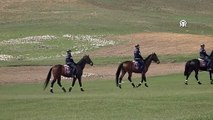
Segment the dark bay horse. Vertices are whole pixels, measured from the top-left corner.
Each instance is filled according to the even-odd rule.
[[[140,71],[142,70],[137,69],[136,66],[135,66],[133,61],[125,61],[121,63],[120,64],[117,69],[116,76],[116,86],[120,88],[121,88],[122,79],[126,73],[127,71],[128,75],[128,79],[132,85],[134,87],[135,87],[134,83],[132,81],[131,76],[132,78],[132,73],[140,73],[141,75],[141,81],[137,86],[137,87],[142,86],[140,85],[144,82],[143,81],[145,82],[145,86],[148,87],[147,83],[146,82],[146,72],[148,71],[150,64],[151,66],[152,61],[156,62],[158,65],[160,62],[156,54],[154,53],[153,53],[149,55],[144,61],[145,66],[143,72]],[[120,74],[121,72],[121,76]]]
[[[61,64],[57,65],[56,65],[50,68],[50,69],[45,82],[44,85],[44,91],[48,85],[49,82],[51,77],[51,74],[53,74],[53,78],[51,83],[50,92],[53,93],[53,86],[56,81],[57,81],[58,85],[61,87],[64,92],[66,92],[66,90],[61,84],[61,76],[70,77],[71,77],[71,75],[66,73],[66,71],[64,65],[59,65]],[[82,59],[77,63],[76,68],[77,68],[76,79],[74,76],[73,80],[72,85],[69,89],[69,92],[71,92],[73,86],[74,87],[76,80],[77,78],[80,86],[81,91],[84,91],[84,88],[83,90],[81,79],[83,72],[84,69],[86,64],[90,64],[92,67],[93,63],[88,55],[84,55]]]
[[[212,69],[212,70],[207,70],[207,68],[205,65],[204,67],[200,66],[200,61],[197,59],[194,59],[187,61],[185,65],[184,77],[185,75],[186,77],[185,84],[188,85],[188,79],[190,75],[194,70],[195,74],[195,77],[198,83],[198,84],[202,84],[201,83],[198,78],[198,75],[199,71],[205,71],[209,72],[210,80],[211,80],[211,84],[213,84],[212,73],[213,73],[213,66],[212,64],[210,65]],[[213,49],[209,57],[211,60],[212,62],[213,60]]]

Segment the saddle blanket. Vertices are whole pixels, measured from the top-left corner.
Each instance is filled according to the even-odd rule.
[[[71,74],[71,70],[69,66],[65,64],[64,66],[65,70],[66,75],[67,74]]]
[[[207,63],[202,59],[198,58],[198,59],[200,62],[200,67],[206,67],[207,65]]]
[[[134,67],[138,70],[142,70],[142,65],[136,61],[133,61]]]

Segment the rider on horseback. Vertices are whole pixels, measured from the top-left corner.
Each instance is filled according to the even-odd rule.
[[[69,48],[67,51],[66,59],[65,60],[66,64],[70,67],[70,72],[72,70],[71,76],[74,77],[76,76],[76,63],[75,63],[71,54],[71,50]]]
[[[134,60],[138,62],[136,63],[138,63],[141,70],[143,71],[144,67],[144,60],[142,56],[140,51],[140,47],[138,43],[136,46],[135,44],[134,56]]]
[[[210,65],[211,61],[208,54],[206,52],[205,48],[205,44],[201,44],[200,47],[201,47],[200,50],[199,55],[200,53],[200,59],[203,59],[207,64],[207,70],[211,70],[211,69]]]

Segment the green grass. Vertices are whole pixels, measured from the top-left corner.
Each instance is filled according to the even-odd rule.
[[[61,58],[64,57],[64,51],[69,48],[73,48],[79,45],[85,45],[89,48],[92,47],[91,49],[85,52],[99,50],[93,47],[88,42],[70,41],[62,37],[64,34],[79,35],[103,35],[102,40],[105,36],[112,35],[116,35],[137,33],[146,32],[164,32],[183,33],[205,35],[212,35],[213,31],[213,15],[212,13],[213,9],[211,0],[200,1],[198,0],[172,0],[163,0],[159,1],[153,0],[115,0],[117,1],[109,0],[77,0],[76,2],[70,1],[56,1],[46,0],[41,2],[41,0],[23,1],[14,0],[14,1],[5,2],[0,5],[2,9],[0,11],[0,41],[12,39],[22,38],[30,36],[53,35],[59,38],[50,41],[46,41],[38,44],[5,45],[0,44],[1,49],[0,54],[5,54],[14,56],[16,59],[8,62],[1,61],[0,66],[31,65],[44,65],[47,63],[55,63],[60,62]],[[113,56],[101,63],[104,58],[98,57],[96,62],[104,65],[111,60],[113,60],[112,64],[117,63],[124,58],[119,58]],[[183,29],[179,27],[178,23],[182,19],[186,19],[188,22],[188,27]],[[177,59],[174,61],[183,61],[183,55],[178,55],[182,58],[180,60],[175,56],[168,59]],[[76,57],[78,59],[83,55],[81,55]],[[81,49],[80,47],[76,51]],[[114,60],[118,58],[120,60]],[[170,62],[170,60],[164,60]],[[163,57],[163,59],[168,57]]]
[[[48,59],[36,59],[32,61],[33,60],[24,60],[22,59],[18,60],[6,61],[2,61],[0,64],[0,66],[35,66],[45,66],[59,64],[64,64],[64,57],[58,57],[60,58]],[[112,65],[116,65],[116,66],[120,63],[126,61],[132,60],[132,56],[112,56],[104,57],[90,56],[94,64],[99,66]],[[183,54],[179,55],[162,55],[158,56],[159,59],[161,63],[178,63],[185,62],[188,60],[192,59],[197,58],[197,55],[195,54]],[[80,59],[81,59],[83,55],[82,56],[78,55],[74,58],[77,63]],[[144,56],[147,57],[147,55]]]
[[[211,35],[213,32],[213,15],[211,11],[213,11],[211,5],[213,4],[211,0],[206,0],[201,2],[198,0],[191,1],[189,0],[172,0],[174,1],[164,0],[158,1],[152,0],[148,1],[142,0],[132,0],[134,1],[124,0],[111,1],[101,0],[83,0],[76,2],[64,2],[51,1],[39,2],[39,0],[34,0],[32,1],[27,1],[23,2],[17,1],[13,1],[17,4],[10,4],[1,11],[0,24],[0,40],[25,36],[36,35],[50,34],[57,35],[61,35],[69,33],[76,34],[126,34],[142,32],[171,32],[180,33],[203,34]],[[189,26],[185,29],[181,29],[178,27],[178,23],[181,19],[185,19],[189,22]]]
[[[191,0],[164,0],[158,1],[152,0],[146,1],[148,0],[118,0],[114,1],[102,0],[79,0],[76,2],[66,2],[48,1],[39,2],[39,0],[35,0],[31,1],[26,1],[22,2],[13,0],[14,4],[10,4],[1,11],[0,24],[1,24],[0,35],[0,39],[16,38],[17,37],[33,35],[50,34],[58,35],[70,33],[75,34],[127,34],[141,32],[170,32],[183,33],[211,35],[213,32],[213,14],[212,1],[210,0],[201,1],[197,0],[189,1]],[[186,19],[189,24],[188,28],[184,29],[180,29],[178,26],[178,22],[182,19]]]
[[[64,51],[68,48],[73,48],[77,45],[86,45],[88,48],[93,46],[87,42],[82,42],[70,41],[60,36],[67,34],[78,35],[113,35],[128,34],[146,32],[166,32],[183,33],[205,35],[212,35],[213,31],[213,13],[212,0],[207,0],[203,1],[197,0],[163,0],[159,1],[153,0],[79,0],[75,2],[69,1],[68,2],[59,0],[55,1],[47,0],[43,1],[39,0],[23,1],[14,0],[0,3],[0,41],[31,36],[48,35],[55,35],[57,39],[43,42],[39,44],[7,45],[0,45],[0,54],[7,54],[15,56],[17,59],[10,61],[1,61],[0,66],[44,65],[63,64],[64,60]],[[0,84],[0,120],[9,120],[13,119],[20,120],[57,120],[61,119],[66,120],[74,119],[81,120],[89,120],[100,119],[107,120],[142,119],[157,120],[209,120],[213,119],[212,86],[209,82],[207,73],[201,73],[200,78],[203,85],[198,85],[195,80],[191,76],[188,87],[183,84],[184,76],[180,75],[159,76],[155,77],[148,77],[149,88],[142,87],[134,90],[126,79],[122,90],[116,88],[114,80],[101,80],[83,81],[86,92],[80,92],[78,85],[75,86],[72,93],[63,93],[56,84],[54,88],[56,94],[51,94],[47,91],[42,91],[42,83],[22,84]],[[106,57],[98,57],[94,56],[92,59],[95,65],[117,64],[122,61],[132,59],[132,56],[120,57],[116,56]],[[181,62],[196,57],[196,55],[183,55],[159,56],[160,62]],[[188,27],[184,29],[179,28],[178,22],[182,19],[188,20]],[[68,89],[70,82],[63,81],[64,86]],[[77,62],[83,55],[79,55],[74,58]],[[139,78],[134,78],[135,83],[139,83]],[[98,50],[99,49],[93,48],[88,51]]]
[[[148,82],[149,88],[145,88],[145,86],[135,89],[132,88],[129,82],[125,79],[122,85],[123,89],[116,88],[114,80],[94,80],[88,81],[84,79],[83,84],[85,92],[80,92],[78,84],[72,89],[74,90],[70,93],[63,93],[56,84],[54,87],[55,94],[49,93],[48,88],[46,91],[42,91],[42,83],[28,84],[2,84],[0,87],[0,105],[2,109],[0,109],[0,119],[5,120],[9,119],[24,120],[57,120],[59,119],[68,120],[72,119],[77,120],[92,120],[96,119],[111,120],[125,120],[130,119],[139,120],[143,119],[156,120],[154,119],[163,120],[209,120],[213,119],[213,109],[212,111],[213,103],[212,104],[213,95],[212,86],[209,81],[207,73],[201,73],[200,78],[203,85],[198,85],[195,80],[191,76],[188,86],[184,85],[184,77],[180,74],[165,76],[148,77]],[[67,88],[70,86],[70,82],[66,81],[62,81],[63,85]],[[139,83],[139,78],[134,78],[133,74],[133,80],[135,83]]]

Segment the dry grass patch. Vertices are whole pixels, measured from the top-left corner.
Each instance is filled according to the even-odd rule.
[[[180,54],[187,54],[198,53],[200,46],[201,42],[202,43],[206,44],[206,48],[207,52],[211,52],[213,44],[213,36],[195,35],[187,34],[167,33],[138,33],[140,34],[136,34],[117,36],[113,36],[109,39],[118,40],[119,40],[125,44],[121,44],[101,49],[98,51],[93,52],[94,55],[99,56],[103,56],[103,54],[106,56],[114,56],[119,55],[124,56],[128,56],[133,54],[134,46],[136,44],[140,44],[141,46],[141,50],[143,54],[149,54],[153,52],[155,52],[158,54],[162,55],[166,55],[173,54],[171,55]]]

